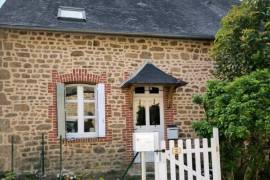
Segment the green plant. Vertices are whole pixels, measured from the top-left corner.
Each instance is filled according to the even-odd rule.
[[[4,173],[3,176],[5,177],[2,177],[2,180],[15,180],[16,178],[16,174],[15,173],[11,171],[8,171]]]
[[[259,69],[269,68],[270,66],[270,0],[243,0],[240,6],[234,6],[230,12],[222,19],[221,28],[217,33],[215,41],[211,53],[211,57],[216,61],[216,66],[215,75],[220,79],[226,79],[231,80]]]
[[[193,127],[199,136],[208,137],[212,136],[212,127],[218,127],[220,132],[221,159],[222,161],[223,174],[226,179],[232,178],[239,179],[257,179],[262,178],[261,173],[266,167],[264,151],[266,147],[270,144],[270,70],[261,70],[239,78],[236,78],[233,82],[216,80],[208,82],[206,94],[200,96],[198,95],[194,97],[194,102],[202,106],[205,111],[205,118],[201,121],[193,123]]]

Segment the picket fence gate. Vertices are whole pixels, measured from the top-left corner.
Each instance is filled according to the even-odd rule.
[[[219,149],[219,137],[217,128],[213,128],[213,136],[210,141],[211,143],[210,147],[206,138],[200,139],[180,139],[176,141],[172,140],[169,141],[169,149],[166,149],[166,142],[164,141],[161,142],[161,149],[163,149],[163,152],[155,152],[155,180],[168,180],[168,175],[170,180],[221,180],[220,158]]]

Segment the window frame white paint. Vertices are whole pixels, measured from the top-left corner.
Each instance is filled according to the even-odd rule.
[[[66,121],[68,121],[68,119],[78,119],[78,132],[74,133],[66,132],[66,136],[68,139],[77,138],[91,138],[98,137],[98,120],[97,93],[97,87],[96,85],[80,84],[67,84],[69,85],[65,85],[65,89],[68,87],[76,87],[77,89],[77,99],[75,100],[65,100],[65,104],[68,103],[77,103],[77,116],[66,116]],[[84,103],[94,103],[95,109],[95,116],[84,116]],[[94,100],[84,100],[83,86],[84,87],[93,87],[95,92],[94,95]],[[93,119],[95,123],[95,132],[84,132],[84,120],[86,119]],[[65,112],[67,115],[67,111],[65,108]],[[65,96],[66,98],[66,93]]]

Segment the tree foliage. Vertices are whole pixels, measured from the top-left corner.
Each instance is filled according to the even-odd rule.
[[[231,80],[235,77],[247,74],[253,71],[270,67],[270,0],[244,0],[240,6],[235,6],[222,20],[221,24],[222,28],[218,31],[214,45],[211,51],[212,58],[216,61],[216,68],[215,75],[220,79],[227,79]]]
[[[239,179],[258,179],[266,165],[264,153],[265,148],[269,145],[270,133],[270,70],[268,69],[254,72],[248,75],[237,78],[233,81],[226,81],[214,80],[208,82],[206,93],[202,96],[198,95],[194,96],[193,101],[203,107],[205,111],[205,119],[194,123],[193,126],[198,134],[204,137],[210,137],[212,134],[212,127],[218,127],[220,131],[221,158],[223,166],[223,176]]]

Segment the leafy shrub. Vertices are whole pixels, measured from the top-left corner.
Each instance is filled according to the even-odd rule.
[[[259,69],[269,68],[270,66],[270,0],[243,0],[243,2],[240,6],[236,6],[222,19],[221,28],[216,35],[216,39],[211,52],[211,56],[216,62],[216,69],[215,74],[220,79],[227,79],[231,80]]]
[[[265,148],[270,145],[270,70],[261,70],[236,79],[233,82],[216,80],[208,82],[206,94],[194,97],[194,102],[202,106],[205,111],[205,116],[204,120],[193,123],[193,127],[199,136],[210,137],[212,134],[212,127],[218,127],[220,132],[221,154],[224,176],[229,177],[234,177],[237,179],[247,178],[245,179],[256,179],[260,176],[260,172],[264,171],[266,164],[264,152]]]

